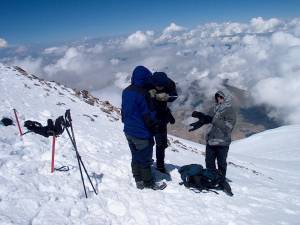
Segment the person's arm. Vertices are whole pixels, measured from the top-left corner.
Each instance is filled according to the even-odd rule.
[[[146,126],[150,131],[155,132],[157,125],[157,121],[155,117],[155,112],[150,110],[149,103],[148,104],[149,99],[147,99],[146,93],[145,95],[140,95],[138,101],[139,106],[141,111],[143,120]]]
[[[168,102],[172,102],[176,100],[178,98],[178,94],[176,89],[176,85],[175,82],[170,79],[169,91],[168,93],[169,95]]]

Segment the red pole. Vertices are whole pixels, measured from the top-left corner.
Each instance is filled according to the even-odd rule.
[[[55,172],[54,171],[54,163],[55,149],[55,142],[56,138],[54,134],[53,136],[52,143],[52,156],[51,169],[51,173]]]
[[[20,135],[21,137],[23,134],[20,126],[19,119],[18,118],[16,109],[13,109],[14,111],[15,116],[17,123]]]

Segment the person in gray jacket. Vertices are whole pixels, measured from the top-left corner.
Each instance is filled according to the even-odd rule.
[[[193,127],[188,131],[192,131],[199,128],[205,124],[210,124],[210,126],[206,138],[207,145],[206,146],[206,151],[205,160],[207,169],[215,170],[221,175],[222,179],[221,185],[225,183],[226,178],[227,162],[227,158],[230,142],[231,144],[231,134],[235,125],[236,121],[236,111],[233,105],[231,95],[225,90],[223,91],[217,91],[215,94],[215,105],[209,111],[207,115],[201,112],[193,111],[192,116],[199,119],[197,122],[190,124]],[[217,161],[218,168],[216,169],[216,165],[215,161]]]

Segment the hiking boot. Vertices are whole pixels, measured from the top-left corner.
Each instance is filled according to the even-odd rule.
[[[144,182],[142,181],[137,181],[136,184],[137,189],[141,189],[140,190],[144,189]]]
[[[166,171],[165,167],[157,167],[156,169],[160,172],[166,174],[168,174],[167,169]]]
[[[221,190],[223,190],[227,195],[232,196],[234,195],[232,192],[231,188],[228,182],[226,181],[224,181],[221,186]]]
[[[164,182],[160,183],[152,182],[153,183],[143,186],[146,188],[154,190],[162,190],[166,188],[167,184]]]

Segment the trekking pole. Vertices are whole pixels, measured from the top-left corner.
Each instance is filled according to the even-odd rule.
[[[70,132],[66,126],[66,130],[69,137],[71,141],[76,153],[76,157],[77,159],[80,172],[82,182],[86,198],[87,198],[87,194],[84,180],[82,172],[81,165],[79,159],[80,157],[76,149],[76,146],[71,136]]]
[[[21,137],[23,134],[19,123],[19,119],[18,118],[16,109],[13,109],[17,123],[20,135]]]
[[[84,185],[84,182],[81,169],[81,165],[82,165],[82,166],[89,181],[93,189],[95,194],[97,195],[97,192],[92,182],[85,166],[78,151],[76,142],[73,128],[72,123],[71,115],[70,114],[70,110],[67,110],[65,115],[65,119],[68,124],[71,128],[71,133],[72,133],[71,135],[67,127],[68,126],[65,126],[70,139],[72,143],[76,153],[76,155],[78,162],[81,174],[82,179]],[[85,185],[84,188],[85,190]],[[86,189],[85,192],[86,194]],[[81,164],[80,166],[80,162]],[[86,196],[87,198],[87,195]]]
[[[96,195],[97,195],[97,192],[92,182],[90,177],[84,164],[78,151],[76,142],[73,128],[72,123],[71,114],[70,116],[70,111],[68,111],[69,116],[68,120],[69,119],[71,130],[72,135],[74,143],[74,145],[76,148],[76,152],[78,153],[79,159],[86,174],[86,176],[87,176],[90,183]]]

